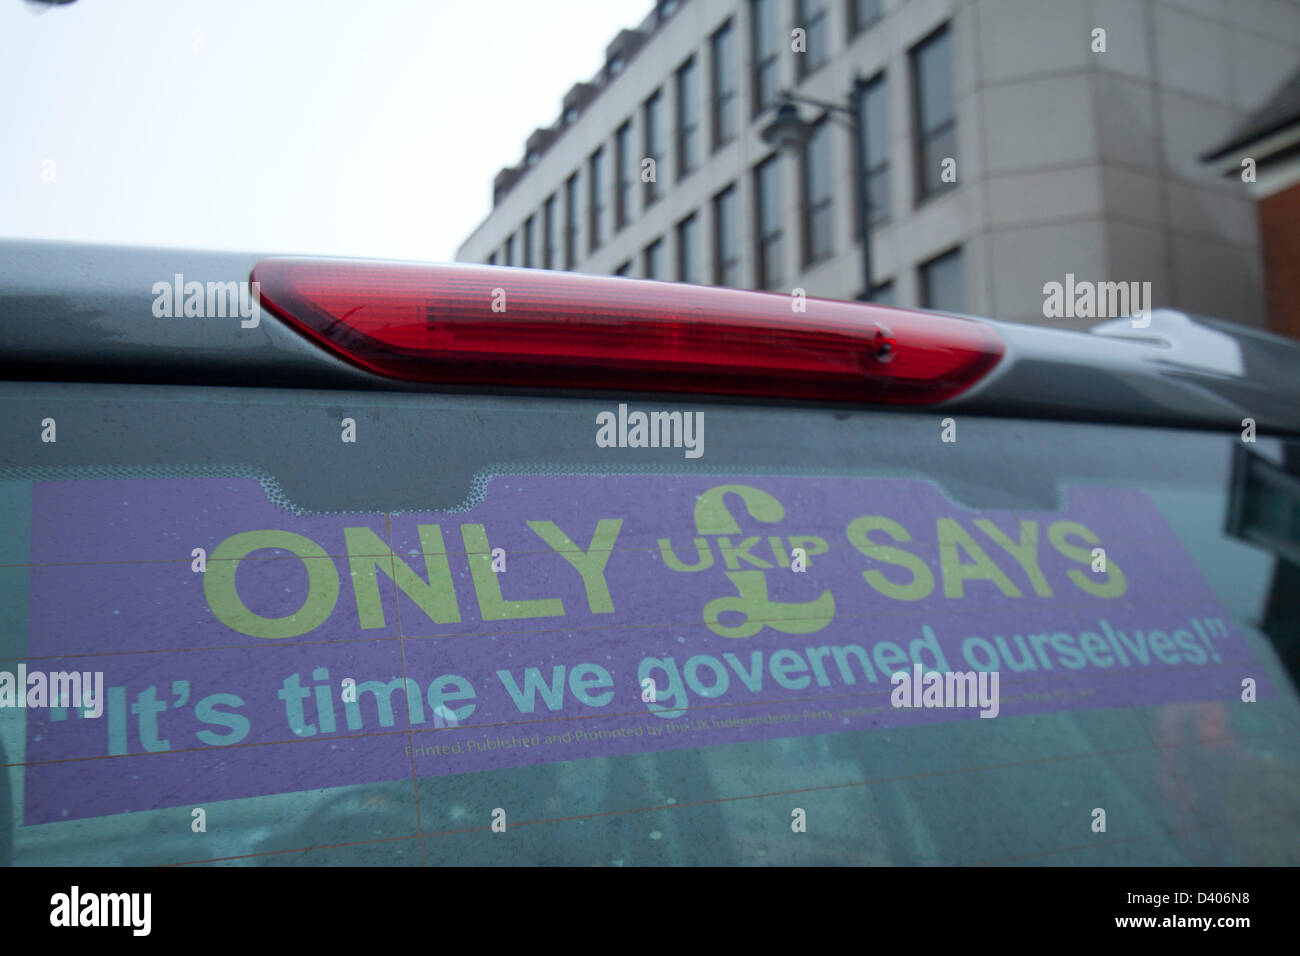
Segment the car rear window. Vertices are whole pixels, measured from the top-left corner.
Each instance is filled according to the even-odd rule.
[[[1296,669],[1297,599],[1294,444],[1236,433],[685,400],[510,397],[90,385],[4,384],[0,480],[0,672],[27,674],[25,705],[0,707],[11,864],[372,864],[1274,864],[1300,862]],[[86,710],[32,695],[32,674],[67,687],[72,673],[102,690]]]

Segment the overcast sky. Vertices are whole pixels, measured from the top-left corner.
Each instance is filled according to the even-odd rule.
[[[558,117],[562,96],[574,82],[589,78],[602,65],[604,48],[621,28],[634,26],[652,7],[651,0],[88,0],[47,9],[23,0],[0,0],[0,237],[49,238],[128,244],[450,261],[457,247],[491,209],[491,180],[500,167],[519,162],[527,135]]]

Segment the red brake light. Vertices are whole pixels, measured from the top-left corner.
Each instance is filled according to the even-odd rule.
[[[950,398],[977,382],[1002,356],[1005,346],[991,328],[973,320],[866,304],[807,298],[800,313],[793,296],[566,273],[466,265],[440,265],[288,258],[262,260],[252,272],[264,308],[359,366],[385,376],[423,382],[585,388],[625,391],[708,393],[840,401],[927,404]]]

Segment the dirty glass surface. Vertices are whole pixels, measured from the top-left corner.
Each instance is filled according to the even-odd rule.
[[[946,442],[940,416],[648,399],[631,408],[703,414],[702,450],[598,446],[598,415],[618,408],[607,400],[43,384],[0,385],[5,437],[0,465],[0,669],[103,671],[106,713],[0,708],[2,854],[7,864],[409,865],[954,864],[1294,864],[1300,861],[1300,762],[1294,670],[1299,572],[1279,552],[1225,532],[1241,435],[961,416]],[[814,655],[812,646],[914,642],[928,625],[946,642],[1001,631],[1013,652],[1016,615],[1087,614],[1116,571],[1094,577],[1092,542],[1051,529],[1088,506],[1111,531],[1101,543],[1129,583],[1108,622],[1136,639],[1124,615],[1194,619],[1196,655],[1153,642],[1122,667],[1108,650],[1066,656],[1057,644],[1023,644],[1017,670],[1003,663],[1002,712],[986,720],[970,709],[903,720],[892,707],[888,665],[867,680],[859,657]],[[390,686],[363,689],[354,730],[342,678],[384,683],[406,675],[422,693],[453,665],[477,687],[479,710],[466,714],[464,688],[446,681],[416,708]],[[301,533],[321,550],[250,549],[223,580],[232,535],[253,530]],[[244,595],[263,620],[296,618],[275,635],[211,604],[222,586]],[[712,601],[762,586],[779,613],[705,613]],[[634,729],[729,718],[745,719],[691,740],[634,735]],[[648,670],[664,697],[648,703],[635,661],[672,654],[678,671]],[[1262,435],[1247,453],[1294,471],[1295,450]],[[497,671],[520,683],[537,667],[532,712],[519,708]],[[318,594],[333,579],[339,593],[325,624],[308,628]],[[256,695],[296,671],[304,690],[257,704]],[[1288,509],[1256,502],[1247,508],[1255,529]],[[608,664],[611,684],[574,670],[580,660]],[[493,751],[437,753],[471,741],[507,741]],[[317,690],[336,702],[333,731],[322,721]],[[44,418],[57,421],[57,442],[32,438]],[[926,594],[887,598],[883,590],[922,586]],[[238,738],[240,711],[254,715],[252,732]],[[808,562],[802,577],[790,567],[801,544]],[[206,550],[207,571],[194,571],[194,547]],[[553,686],[552,663],[571,667]],[[602,539],[601,520],[623,523]]]

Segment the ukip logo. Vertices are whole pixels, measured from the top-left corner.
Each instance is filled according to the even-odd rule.
[[[766,627],[788,634],[810,634],[825,628],[834,619],[835,603],[830,589],[825,589],[813,600],[801,602],[774,601],[769,596],[766,570],[784,567],[801,570],[812,557],[829,551],[827,543],[816,535],[787,536],[791,551],[797,555],[793,563],[780,535],[769,535],[766,542],[774,557],[772,562],[756,553],[761,535],[750,535],[733,544],[733,539],[743,534],[739,523],[727,508],[725,497],[730,493],[739,496],[750,518],[765,524],[777,524],[786,518],[785,508],[772,494],[747,485],[719,485],[705,491],[697,500],[694,511],[696,563],[688,566],[677,558],[668,539],[657,539],[661,555],[668,568],[681,572],[697,572],[713,567],[715,546],[726,568],[725,574],[737,593],[709,601],[703,609],[703,620],[713,633],[730,638],[750,638]],[[724,624],[723,615],[743,614],[743,621]],[[741,569],[741,561],[750,567]]]

